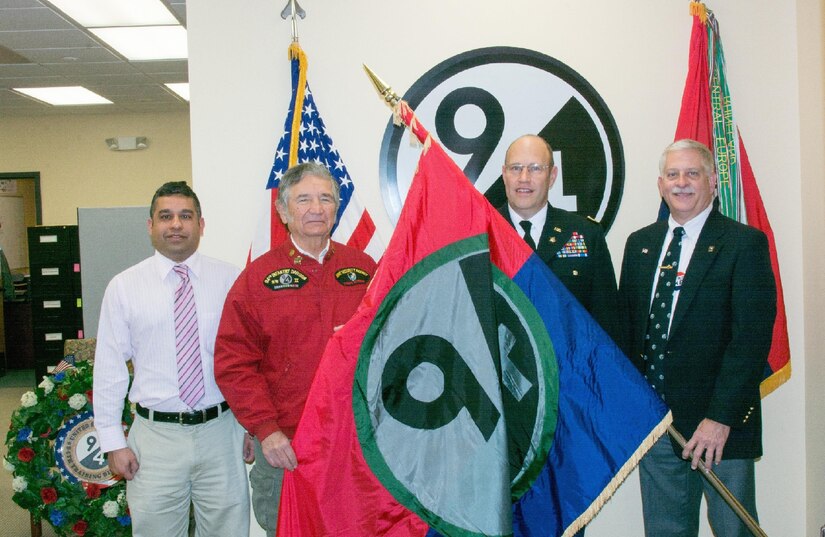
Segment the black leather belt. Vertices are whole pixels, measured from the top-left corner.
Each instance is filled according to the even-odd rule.
[[[136,406],[137,414],[147,419],[154,421],[168,423],[177,423],[183,425],[195,425],[204,423],[215,418],[219,417],[221,413],[227,411],[229,407],[228,403],[224,401],[220,404],[200,410],[189,412],[179,412],[181,413],[152,411],[138,404]]]

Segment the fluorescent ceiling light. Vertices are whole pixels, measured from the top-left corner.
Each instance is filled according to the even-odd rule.
[[[90,27],[137,26],[166,25],[178,25],[178,21],[161,1],[157,0],[49,0],[54,6],[83,26]]]
[[[58,106],[77,105],[109,104],[113,104],[111,101],[82,87],[75,86],[73,87],[57,87],[35,88],[14,88],[15,91],[27,95],[45,103]]]
[[[165,85],[172,91],[185,100],[188,101],[190,100],[190,90],[189,83],[166,83]]]
[[[178,26],[127,27],[115,28],[90,28],[90,31],[103,40],[125,57],[131,61],[176,59],[184,59],[188,58],[187,37],[185,28]]]

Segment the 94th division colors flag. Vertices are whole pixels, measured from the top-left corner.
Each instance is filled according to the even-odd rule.
[[[591,519],[671,421],[669,411],[603,331],[416,121],[403,100],[395,109],[425,145],[397,227],[358,312],[329,340],[292,445],[300,465],[284,477],[278,534],[292,536],[570,536]]]

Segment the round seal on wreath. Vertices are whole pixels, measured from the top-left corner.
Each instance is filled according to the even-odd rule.
[[[73,483],[83,481],[98,484],[102,486],[110,486],[117,481],[110,470],[99,445],[99,440],[93,424],[93,414],[87,411],[76,415],[70,419],[59,429],[55,444],[55,461],[63,477]]]
[[[35,519],[48,521],[60,537],[81,535],[115,537],[128,537],[131,533],[131,522],[125,492],[125,481],[113,479],[99,447],[99,439],[93,424],[93,374],[91,362],[82,361],[46,377],[35,389],[22,394],[20,407],[12,412],[9,432],[6,437],[7,454],[3,458],[4,467],[13,474],[12,486],[14,503],[29,511]],[[122,417],[124,428],[132,423],[131,407],[125,399]]]

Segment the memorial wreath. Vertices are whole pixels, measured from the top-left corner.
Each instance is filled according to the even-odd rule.
[[[13,501],[23,508],[29,510],[35,519],[49,521],[59,536],[131,536],[131,524],[123,481],[114,478],[108,468],[93,425],[92,404],[92,362],[81,361],[44,379],[35,390],[24,393],[21,398],[21,406],[12,413],[10,429],[6,438],[7,455],[4,459],[4,467],[13,473]],[[124,428],[132,422],[131,408],[126,404],[123,415]]]

